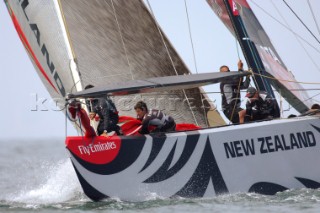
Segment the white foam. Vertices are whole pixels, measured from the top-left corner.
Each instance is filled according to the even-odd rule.
[[[37,204],[43,204],[58,203],[68,201],[74,198],[78,195],[82,193],[82,190],[73,167],[69,159],[56,163],[54,166],[48,166],[48,171],[44,173],[45,179],[44,184],[42,184],[38,187],[34,189],[27,191],[20,192],[19,194],[12,199],[12,201],[17,202]],[[35,174],[38,175],[44,175],[42,174]]]

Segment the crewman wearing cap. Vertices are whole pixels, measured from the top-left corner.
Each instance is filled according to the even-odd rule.
[[[275,100],[267,94],[263,92],[259,92],[256,88],[250,86],[247,90],[246,96],[248,100],[246,104],[246,109],[239,112],[240,123],[244,123],[246,121],[255,121],[259,120],[270,119],[279,117],[281,116],[277,113],[276,106],[277,106]]]

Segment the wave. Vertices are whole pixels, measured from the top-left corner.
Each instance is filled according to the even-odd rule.
[[[122,212],[125,210],[133,211],[150,210],[163,213],[182,212],[243,212],[247,213],[262,212],[300,212],[307,209],[310,212],[318,212],[320,207],[320,190],[307,189],[289,190],[278,193],[273,196],[250,193],[239,193],[222,195],[212,198],[199,198],[195,199],[189,198],[181,198],[177,197],[172,199],[164,199],[152,194],[149,201],[135,203],[129,202],[124,202],[117,199],[110,199],[99,202],[93,202],[84,197],[82,193],[79,197],[79,188],[74,188],[70,187],[69,190],[64,188],[59,199],[59,189],[52,189],[52,185],[48,184],[28,192],[15,199],[18,203],[4,203],[0,202],[0,209],[29,211],[34,212],[35,209],[49,210],[68,210],[71,212],[76,212],[86,210],[110,210],[114,212]],[[50,190],[52,197],[48,198],[47,190]],[[58,186],[62,186],[60,181]],[[62,167],[66,166],[65,163]],[[69,165],[67,168],[71,168]]]
[[[39,177],[39,182],[43,181],[43,184],[40,184],[39,186],[32,189],[25,190],[21,190],[20,192],[10,195],[8,201],[21,203],[32,204],[46,204],[59,203],[68,201],[72,200],[81,199],[84,197],[80,184],[77,178],[73,167],[69,159],[67,159],[58,162],[53,165],[46,165],[43,172],[37,173],[37,180]]]
[[[191,210],[206,211],[219,209],[222,211],[229,209],[231,213],[241,209],[241,212],[254,212],[259,211],[263,208],[262,212],[269,212],[270,208],[276,210],[280,204],[282,210],[293,210],[293,212],[298,212],[306,206],[312,211],[320,208],[320,189],[314,190],[310,189],[288,190],[272,196],[261,195],[253,193],[246,193],[226,194],[212,198],[190,199],[179,198],[169,199],[163,199],[155,194],[151,194],[148,201],[139,203],[123,202],[116,198],[107,200],[97,203],[90,201],[84,194],[80,185],[73,167],[69,159],[66,159],[49,163],[43,163],[34,170],[30,169],[26,171],[34,176],[36,186],[30,185],[30,181],[26,181],[19,187],[17,192],[12,193],[0,201],[0,210],[27,210],[34,211],[34,209],[54,209],[58,210],[65,209],[84,210],[82,209],[90,210],[94,209],[120,211],[127,210],[156,209],[162,212],[172,212],[173,209],[178,212],[183,212],[187,209]]]

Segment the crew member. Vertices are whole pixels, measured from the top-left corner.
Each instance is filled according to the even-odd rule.
[[[174,119],[170,116],[166,115],[166,114],[159,110],[155,109],[148,110],[146,103],[142,101],[139,101],[134,107],[135,110],[137,114],[137,119],[142,121],[142,127],[140,131],[138,132],[141,134],[146,134],[150,133],[149,130],[149,126],[151,125],[156,126],[156,128],[150,132],[156,133],[154,132],[166,132],[175,131],[176,125]]]
[[[259,120],[276,118],[280,117],[280,116],[277,109],[277,105],[274,99],[267,94],[262,92],[259,92],[256,88],[252,87],[248,87],[246,97],[249,99],[246,104],[246,109],[239,112],[240,122],[240,123],[244,123],[246,121],[254,121]]]
[[[118,112],[115,105],[108,95],[106,97],[95,99],[91,99],[91,104],[89,110],[89,115],[90,119],[94,119],[97,113],[99,115],[100,121],[97,130],[98,135],[103,136],[108,136],[108,132],[109,133],[113,131],[118,135],[122,135],[122,132],[120,128],[117,124],[119,120],[119,117]],[[86,89],[93,88],[93,86],[89,84],[86,88]]]
[[[243,81],[243,78],[237,79],[230,81],[231,80],[221,82],[220,85],[220,90],[222,97],[222,109],[225,116],[233,123],[239,123],[239,112],[243,110],[240,106],[241,105],[241,101],[240,90],[242,89],[246,89],[249,87],[250,81],[250,76],[246,77],[245,81]],[[224,65],[220,67],[220,72],[230,72],[229,67],[225,65]],[[238,71],[243,71],[243,64],[241,60],[239,60],[238,65]]]

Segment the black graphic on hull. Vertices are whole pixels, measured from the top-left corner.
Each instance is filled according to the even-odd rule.
[[[75,170],[79,180],[84,192],[91,200],[95,201],[99,201],[103,199],[109,198],[109,197],[103,194],[98,191],[93,187],[84,179],[76,168],[72,162],[72,164]]]
[[[294,177],[301,182],[305,187],[313,189],[316,189],[320,188],[320,183],[309,179],[298,177]]]
[[[199,197],[203,197],[205,193],[211,178],[214,188],[216,194],[229,193],[220,171],[211,148],[210,142],[208,136],[206,143],[204,151],[199,163],[194,173],[190,179],[186,184],[180,191],[176,193],[176,196],[192,198]]]
[[[278,184],[267,182],[259,182],[254,184],[250,187],[249,192],[253,192],[266,195],[273,195],[277,193],[277,192],[281,192],[286,190],[289,189],[285,187]],[[294,177],[299,181],[307,188],[316,189],[320,188],[320,183],[309,179],[298,177]]]
[[[176,144],[175,144],[167,158],[163,164],[158,170],[158,171],[151,176],[151,177],[144,181],[144,183],[154,183],[162,181],[167,179],[175,175],[182,168],[183,168],[189,159],[194,150],[196,145],[198,142],[200,135],[201,134],[195,134],[191,135],[188,135],[185,144],[185,146],[181,155],[179,159],[174,166],[170,169],[168,168],[171,164],[174,154],[176,148]]]
[[[310,125],[314,128],[320,133],[320,128],[316,126],[312,125]]]
[[[277,193],[277,192],[281,192],[286,190],[289,189],[285,187],[278,184],[267,182],[259,182],[254,184],[250,187],[249,192],[260,193],[258,194],[269,195],[273,195]]]
[[[143,171],[152,163],[159,153],[164,143],[167,138],[166,135],[164,135],[161,137],[155,137],[152,135],[149,136],[153,136],[152,139],[152,148],[150,154],[146,163],[139,173],[141,173]]]
[[[118,154],[115,159],[111,162],[107,164],[93,164],[83,160],[77,156],[69,150],[70,152],[73,156],[83,167],[92,172],[98,174],[105,175],[109,175],[117,173],[127,168],[136,161],[136,160],[139,156],[145,143],[146,139],[145,137],[140,137],[134,140],[130,137],[126,137],[121,140],[121,146]]]

